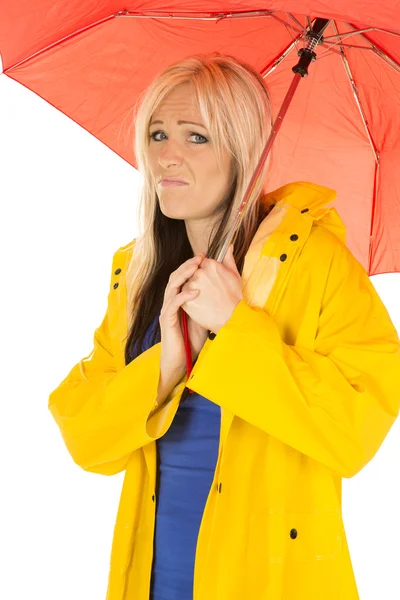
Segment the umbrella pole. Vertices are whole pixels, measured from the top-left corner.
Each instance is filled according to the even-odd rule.
[[[306,35],[308,41],[307,46],[299,51],[298,55],[300,58],[299,62],[291,69],[295,74],[291,84],[283,102],[278,115],[273,125],[271,133],[247,188],[243,199],[240,205],[236,216],[228,233],[216,261],[222,262],[237,230],[243,217],[245,208],[258,180],[265,162],[288,109],[301,79],[308,76],[308,68],[311,62],[316,61],[316,55],[313,49],[323,41],[323,34],[330,21],[326,19],[317,18],[313,26]],[[182,324],[184,339],[186,358],[186,365],[187,377],[189,378],[193,365],[191,350],[188,332],[187,315],[185,311],[181,308],[182,316]],[[194,393],[189,387],[189,393]]]

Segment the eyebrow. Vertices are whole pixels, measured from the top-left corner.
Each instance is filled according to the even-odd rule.
[[[178,120],[177,123],[179,125],[186,124],[190,124],[202,127],[206,130],[205,126],[200,123],[198,123],[190,121]],[[164,122],[160,120],[155,120],[157,121],[152,121],[150,124],[150,126],[154,124],[163,124]]]

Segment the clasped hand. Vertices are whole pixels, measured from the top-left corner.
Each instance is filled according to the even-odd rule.
[[[237,304],[243,299],[242,288],[242,280],[233,256],[233,245],[230,245],[222,263],[215,260],[204,257],[194,275],[182,286],[181,291],[198,289],[200,291],[195,298],[182,304],[183,310],[200,326],[215,333],[229,320]]]

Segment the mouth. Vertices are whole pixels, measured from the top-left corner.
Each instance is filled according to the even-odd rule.
[[[184,186],[189,184],[185,182],[177,180],[161,180],[160,185],[164,187]]]

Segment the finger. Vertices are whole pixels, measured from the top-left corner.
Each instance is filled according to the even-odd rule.
[[[172,276],[176,275],[179,276],[183,273],[187,271],[186,270],[194,265],[198,267],[202,260],[202,257],[198,256],[195,256],[184,263],[176,270],[170,275]]]
[[[188,279],[193,276],[198,267],[197,263],[187,266],[185,270],[179,271],[179,269],[171,274],[166,288],[164,296],[168,300],[172,297],[177,295],[180,289]]]
[[[181,306],[190,300],[196,297],[199,291],[200,290],[187,290],[180,293],[175,296],[170,298],[165,304],[160,314],[160,321],[167,320],[175,315]]]
[[[176,296],[175,301],[176,310],[182,306],[182,304],[183,304],[194,298],[198,294],[199,290],[187,290],[185,291],[180,293]]]

